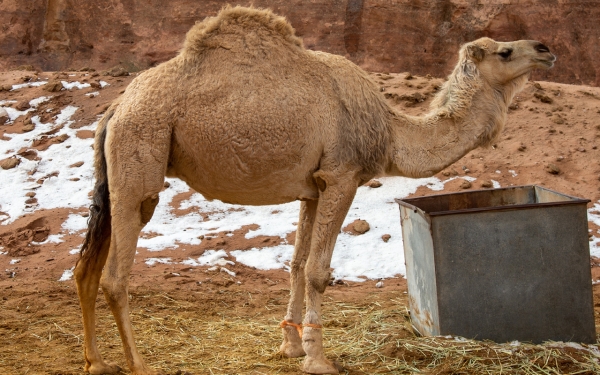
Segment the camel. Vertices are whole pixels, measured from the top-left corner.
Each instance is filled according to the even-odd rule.
[[[267,10],[241,7],[224,7],[219,14],[194,25],[187,34],[182,50],[176,57],[139,75],[100,120],[95,138],[95,185],[87,232],[74,273],[83,316],[85,370],[92,374],[117,373],[120,367],[104,361],[97,347],[95,328],[95,303],[100,284],[117,324],[128,365],[134,375],[159,373],[146,365],[136,348],[128,307],[128,280],[140,231],[151,218],[166,176],[178,177],[206,198],[244,205],[271,205],[300,200],[300,211],[290,277],[291,291],[287,312],[281,325],[283,340],[280,349],[288,357],[304,356],[303,371],[314,374],[337,374],[341,368],[323,355],[321,301],[330,277],[330,262],[336,239],[358,187],[377,176],[429,177],[453,163],[472,149],[493,144],[505,124],[508,106],[516,93],[523,88],[532,69],[549,69],[556,59],[542,43],[534,41],[497,42],[486,37],[463,45],[459,52],[458,63],[434,99],[429,113],[420,117],[404,115],[387,104],[377,86],[362,69],[341,56],[306,50],[286,19]]]

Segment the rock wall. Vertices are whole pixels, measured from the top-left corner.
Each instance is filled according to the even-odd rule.
[[[500,40],[535,39],[546,43],[558,57],[556,67],[546,73],[537,73],[534,78],[569,83],[600,86],[600,26],[600,1],[552,0],[266,0],[240,1],[212,0],[173,0],[166,2],[155,0],[106,0],[96,1],[56,0],[0,0],[0,69],[7,69],[28,63],[43,70],[58,70],[88,66],[100,69],[121,65],[130,70],[147,68],[174,56],[181,46],[185,33],[195,22],[215,13],[226,3],[269,7],[288,18],[304,41],[306,47],[344,55],[368,70],[391,72],[409,71],[415,74],[447,75],[455,61],[457,48],[463,43],[485,35]]]

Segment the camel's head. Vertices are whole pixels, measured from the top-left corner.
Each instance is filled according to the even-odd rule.
[[[550,52],[548,47],[538,41],[526,40],[522,40],[511,42],[498,42],[488,38],[481,38],[462,46],[460,53],[461,60],[466,59],[472,61],[477,67],[483,78],[493,85],[505,85],[520,77],[527,77],[530,72],[535,69],[548,69],[552,67],[556,57]]]

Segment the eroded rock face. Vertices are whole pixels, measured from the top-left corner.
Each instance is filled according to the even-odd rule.
[[[547,44],[558,57],[556,68],[544,73],[536,73],[534,78],[568,83],[600,85],[600,51],[597,47],[600,36],[600,28],[596,27],[600,14],[600,8],[595,2],[539,0],[422,0],[418,1],[396,0],[316,0],[309,2],[298,0],[256,0],[252,3],[258,7],[269,7],[288,18],[308,48],[344,55],[368,70],[398,72],[409,71],[415,74],[446,76],[455,62],[457,49],[462,43],[484,36],[500,40],[535,39]],[[200,2],[193,0],[172,0],[167,8],[158,0],[112,0],[105,2],[80,2],[73,0],[3,0],[0,15],[2,30],[0,34],[0,70],[30,63],[43,70],[58,70],[88,66],[103,70],[119,64],[129,70],[143,69],[173,57],[181,46],[186,32],[196,21],[215,14],[227,3],[249,5],[249,1],[238,2],[223,0]]]

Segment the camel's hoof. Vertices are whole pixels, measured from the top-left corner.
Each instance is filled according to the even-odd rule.
[[[306,354],[302,346],[301,342],[299,343],[294,343],[289,341],[285,341],[280,345],[280,350],[282,354],[289,358],[295,358],[305,356]]]
[[[92,375],[115,374],[121,372],[121,368],[116,364],[104,362],[99,362],[101,363],[86,364],[85,371]]]
[[[283,337],[283,341],[280,347],[280,352],[289,358],[295,358],[307,355],[302,346],[302,340],[298,331],[292,327],[289,326],[282,329]]]
[[[304,361],[303,367],[303,371],[310,374],[339,374],[343,370],[343,366],[335,361],[330,361],[324,358],[320,359],[313,358],[307,357]]]

